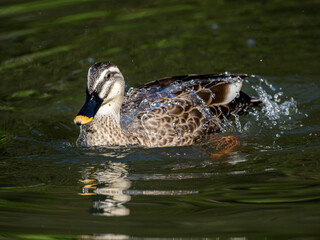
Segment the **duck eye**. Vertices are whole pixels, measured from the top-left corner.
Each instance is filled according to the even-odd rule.
[[[109,73],[106,75],[106,79],[109,79],[111,77],[111,73]]]

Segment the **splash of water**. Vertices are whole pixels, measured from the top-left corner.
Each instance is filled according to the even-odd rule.
[[[253,118],[263,126],[272,129],[288,130],[292,129],[295,122],[293,116],[303,114],[298,110],[297,103],[293,97],[286,96],[281,88],[275,87],[271,84],[265,79],[252,75],[248,82],[254,81],[258,80],[260,82],[256,85],[251,84],[251,88],[258,94],[258,97],[262,100],[261,109],[250,112],[251,115],[255,117]]]
[[[255,96],[261,100],[261,106],[248,110],[248,117],[240,117],[238,114],[232,113],[234,120],[228,120],[223,114],[224,120],[220,125],[221,133],[235,132],[242,133],[248,131],[253,125],[265,130],[271,130],[270,132],[275,138],[279,138],[284,131],[293,129],[295,127],[302,127],[297,116],[303,115],[298,109],[296,100],[292,97],[286,96],[285,92],[282,89],[272,85],[265,79],[259,76],[251,75],[245,81],[247,87],[249,87],[249,95]],[[164,97],[170,98],[174,98],[174,92],[181,89],[184,89],[190,93],[190,99],[195,107],[196,106],[206,120],[204,126],[204,127],[208,126],[210,122],[215,117],[205,103],[190,86],[197,84],[202,80],[195,79],[185,82],[176,82],[167,87],[151,88],[147,89],[141,88],[141,95],[148,96],[139,103],[122,113],[123,118],[122,122],[126,125],[132,121],[138,114],[142,110],[147,109],[147,115],[155,108],[161,107],[164,111],[171,105],[179,105],[180,103],[173,100],[168,103],[161,103],[159,100]],[[224,73],[222,77],[224,81],[229,81],[235,83],[239,82],[238,77],[231,77],[229,73]],[[222,80],[220,79],[213,79],[213,81]],[[217,111],[222,111],[219,107]]]
[[[241,133],[250,131],[250,136],[259,136],[262,134],[265,136],[270,136],[273,140],[273,147],[280,147],[276,142],[281,136],[289,132],[290,130],[303,127],[301,123],[301,119],[308,116],[299,111],[297,101],[292,97],[285,94],[281,87],[277,87],[268,82],[267,80],[259,76],[251,75],[245,81],[247,87],[251,88],[251,94],[249,90],[250,95],[258,97],[261,101],[261,104],[257,107],[249,110],[247,117],[240,117],[235,114],[233,114],[235,118],[229,125],[229,130]]]

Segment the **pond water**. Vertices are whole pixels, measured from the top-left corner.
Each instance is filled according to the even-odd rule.
[[[278,0],[266,1],[189,1],[135,1],[43,0],[39,1],[1,0],[0,5],[0,72],[1,76],[0,101],[1,118],[0,123],[1,174],[0,191],[0,225],[1,239],[249,239],[318,239],[320,234],[320,167],[319,163],[320,107],[320,43],[319,1]],[[191,73],[247,73],[250,77],[244,82],[243,90],[264,100],[260,108],[230,123],[223,135],[235,135],[241,144],[229,153],[217,156],[215,146],[205,143],[192,146],[154,149],[135,148],[79,148],[74,145],[80,130],[72,121],[84,102],[87,69],[97,61],[110,61],[118,65],[126,79],[128,87],[136,87],[150,81],[167,76]]]

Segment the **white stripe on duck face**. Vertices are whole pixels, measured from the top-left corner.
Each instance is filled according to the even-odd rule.
[[[99,93],[99,97],[103,99],[106,99],[115,98],[119,96],[123,96],[124,92],[124,87],[122,83],[118,81],[107,81],[101,88],[101,92]]]
[[[99,83],[104,80],[105,74],[106,76],[108,72],[119,72],[119,69],[117,67],[111,66],[113,67],[110,67],[101,72],[98,78],[96,79],[92,78],[91,73],[91,69],[90,67],[88,73],[87,78],[87,85],[91,90],[95,90]],[[94,82],[91,82],[92,81]]]
[[[93,79],[92,78],[93,82],[92,90],[96,89],[97,85],[103,80],[104,80],[104,77],[109,70],[107,69],[104,70],[104,71],[100,73],[99,77],[97,79]]]
[[[90,85],[89,86],[90,83],[90,78],[89,77],[91,73],[91,68],[93,67],[90,67],[87,74],[87,86],[89,89]]]

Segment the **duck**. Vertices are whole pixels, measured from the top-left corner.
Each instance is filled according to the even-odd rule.
[[[80,133],[75,145],[91,147],[96,146],[127,146],[136,145],[149,148],[158,147],[187,146],[203,141],[213,134],[223,130],[225,122],[245,112],[252,107],[257,106],[260,102],[259,98],[250,97],[241,90],[243,81],[248,76],[244,74],[191,74],[168,77],[153,81],[136,88],[132,88],[125,92],[126,84],[123,76],[118,67],[110,62],[99,62],[92,65],[88,70],[86,88],[86,102],[74,119],[74,123],[80,127]]]

